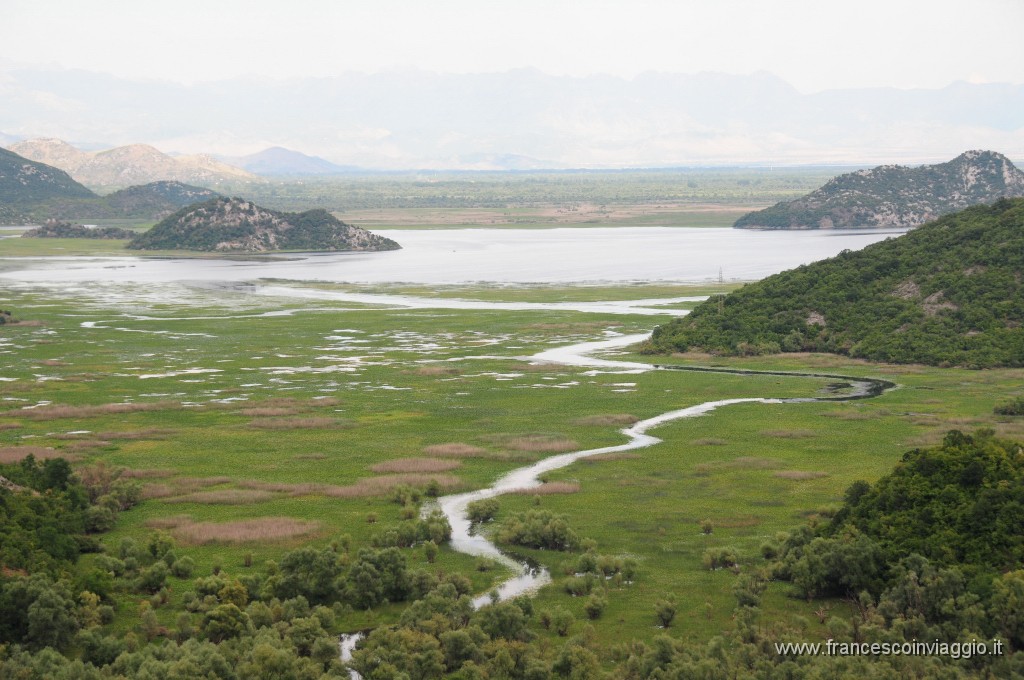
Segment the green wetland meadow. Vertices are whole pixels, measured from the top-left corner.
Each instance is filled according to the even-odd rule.
[[[59,291],[19,284],[7,292],[5,302],[21,323],[0,325],[0,457],[8,472],[64,457],[82,478],[132,489],[111,522],[96,522],[76,560],[24,560],[24,569],[44,562],[53,579],[67,582],[77,626],[47,643],[106,677],[144,677],[144,667],[214,669],[214,656],[249,669],[289,668],[278,677],[345,676],[331,636],[374,628],[376,659],[357,651],[354,663],[368,677],[658,677],[657,653],[734,671],[753,631],[787,630],[803,640],[823,640],[863,614],[863,604],[844,596],[803,597],[792,584],[764,577],[780,533],[832,516],[855,481],[878,481],[912,448],[940,444],[947,430],[992,430],[996,437],[1024,440],[1024,423],[992,409],[1020,391],[1024,370],[970,370],[876,364],[818,354],[728,358],[694,355],[659,356],[656,363],[859,376],[891,380],[897,387],[869,400],[727,405],[705,415],[671,422],[651,432],[664,442],[648,448],[587,459],[548,474],[538,492],[500,496],[479,529],[512,553],[546,568],[554,580],[529,599],[483,608],[473,619],[454,593],[482,595],[512,574],[500,563],[455,552],[426,524],[432,496],[487,487],[499,475],[556,453],[622,444],[620,429],[637,420],[708,401],[744,397],[795,398],[832,395],[836,378],[675,371],[619,372],[530,361],[535,352],[618,334],[643,333],[672,317],[550,311],[404,309],[204,291],[200,306],[143,290],[135,303],[81,289]],[[659,284],[593,287],[356,287],[352,290],[502,301],[638,299],[715,293],[735,286]],[[386,578],[386,560],[399,561],[406,584],[367,601],[356,571]],[[323,589],[287,585],[296,574],[313,580],[314,566],[293,566],[305,547],[331,562]],[[755,624],[742,608],[744,588],[757,579]],[[907,661],[918,677],[934,677],[935,659]],[[9,669],[41,668],[5,647]],[[102,590],[101,617],[84,616],[93,591]],[[512,528],[541,522],[537,540]],[[627,350],[615,359],[652,362]],[[962,664],[948,671],[973,674],[978,668]],[[570,538],[553,550],[551,535]]]

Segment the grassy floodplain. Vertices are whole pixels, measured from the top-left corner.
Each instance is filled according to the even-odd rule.
[[[116,528],[101,538],[112,551],[127,536],[142,541],[157,528],[170,532],[204,577],[217,566],[234,575],[257,569],[301,544],[325,545],[348,536],[354,551],[401,519],[401,508],[389,498],[395,484],[436,480],[444,491],[481,488],[502,473],[553,453],[622,443],[621,423],[702,402],[733,397],[802,397],[822,395],[831,379],[658,371],[639,374],[596,373],[584,368],[532,364],[525,358],[547,348],[601,338],[607,332],[638,333],[670,318],[540,311],[394,310],[338,303],[305,303],[224,292],[153,291],[149,304],[105,297],[102,291],[72,293],[18,286],[3,301],[24,323],[0,328],[0,450],[7,461],[27,453],[68,456],[77,466],[116,465],[144,483],[145,502],[120,515]],[[1024,370],[979,371],[876,365],[825,356],[744,359],[680,356],[658,362],[861,375],[893,380],[900,387],[874,399],[850,402],[736,405],[654,430],[664,444],[608,459],[584,461],[549,475],[576,492],[541,496],[540,507],[564,514],[579,535],[596,540],[599,553],[632,557],[640,564],[636,583],[609,590],[607,611],[591,625],[604,649],[631,638],[648,640],[662,631],[654,625],[654,602],[670,592],[679,599],[679,617],[669,633],[688,639],[707,639],[731,625],[733,573],[703,570],[700,555],[709,547],[734,546],[745,570],[758,566],[760,543],[837,503],[853,480],[877,480],[910,448],[935,442],[949,428],[991,427],[1004,436],[1024,438],[1024,425],[992,414],[993,404],[1021,394]],[[714,287],[656,286],[378,289],[382,292],[504,300],[638,299],[714,292]],[[567,554],[516,548],[549,568],[556,580],[537,595],[537,608],[565,607],[576,614],[575,633],[584,629],[583,600],[564,593]],[[431,566],[418,548],[406,549],[411,566],[464,573],[482,593],[505,574],[445,548]],[[818,607],[790,598],[784,585],[773,584],[763,607],[767,620],[795,622],[821,637]],[[391,605],[340,617],[339,632],[396,620],[403,606]],[[138,625],[137,595],[122,592],[114,631]],[[171,627],[190,580],[171,577],[172,600],[156,612]],[[496,524],[537,501],[525,495],[502,497]],[[536,625],[543,644],[557,646],[560,638]],[[842,613],[848,604],[830,602],[831,613]],[[699,527],[705,519],[714,527],[706,536]]]

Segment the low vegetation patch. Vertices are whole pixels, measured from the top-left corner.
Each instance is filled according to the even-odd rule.
[[[547,482],[531,489],[524,489],[516,491],[515,494],[526,495],[541,495],[564,494],[572,494],[581,491],[581,486],[578,482],[562,481],[557,482]]]
[[[298,409],[286,407],[278,407],[267,406],[263,407],[254,407],[237,410],[237,413],[240,415],[257,418],[291,416],[293,416],[299,413]]]
[[[809,471],[785,470],[775,472],[774,476],[778,478],[797,481],[815,479],[827,477],[828,473],[820,471]]]
[[[370,466],[370,470],[376,473],[418,473],[445,472],[460,467],[462,463],[457,460],[446,460],[435,458],[406,458],[387,461]]]
[[[39,460],[46,460],[59,457],[70,458],[65,452],[50,448],[35,446],[14,446],[0,448],[0,463],[5,464],[18,462],[30,455]]]
[[[780,429],[778,430],[765,430],[760,432],[761,436],[786,439],[799,439],[815,437],[816,433],[810,430],[804,429]]]
[[[435,484],[439,492],[449,493],[462,487],[462,482],[458,477],[448,474],[426,474],[406,473],[361,479],[353,485],[328,487],[325,491],[325,495],[332,497],[367,497],[387,495],[400,486],[406,486],[419,489],[424,489]]]
[[[463,443],[453,442],[455,443],[447,443],[431,445],[424,448],[424,452],[432,456],[447,458],[462,458],[483,457],[487,456],[489,452],[483,448]]]
[[[272,492],[252,489],[224,489],[218,490],[192,493],[168,499],[164,502],[175,503],[223,504],[227,505],[248,504],[263,502],[274,499],[276,495]]]
[[[598,462],[634,459],[638,459],[642,457],[640,453],[622,451],[624,452],[615,452],[592,455],[582,459],[580,462],[587,464]]]
[[[641,419],[631,414],[605,414],[603,415],[597,415],[589,416],[575,420],[574,424],[586,426],[621,426],[632,425]]]
[[[76,406],[53,404],[30,409],[22,409],[17,412],[18,417],[39,421],[44,420],[69,419],[81,419],[102,416],[175,409],[181,409],[181,404],[176,402],[163,401],[161,402],[131,403],[112,403],[108,404]]]
[[[1020,416],[1024,415],[1024,397],[1017,397],[1016,399],[1002,404],[997,405],[994,409],[994,413],[998,415]]]
[[[182,543],[192,545],[203,545],[213,543],[241,543],[257,541],[271,541],[288,539],[311,534],[319,529],[319,523],[287,517],[265,517],[256,519],[220,523],[210,522],[188,522],[177,525],[171,531],[172,535]]]
[[[341,419],[328,417],[306,417],[302,418],[258,418],[249,422],[248,426],[257,429],[284,430],[320,429],[337,429],[353,427],[353,422]]]
[[[517,451],[544,453],[559,453],[572,451],[580,449],[578,442],[558,435],[532,434],[520,436],[505,436],[499,438],[500,443],[507,448]]]

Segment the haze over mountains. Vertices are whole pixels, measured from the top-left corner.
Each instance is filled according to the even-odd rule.
[[[852,89],[802,93],[768,72],[749,75],[645,73],[631,79],[608,76],[576,77],[552,76],[529,68],[489,74],[440,74],[412,71],[282,80],[236,79],[190,85],[156,81],[140,82],[89,71],[10,69],[0,89],[6,105],[0,112],[0,132],[20,138],[51,137],[115,146],[142,141],[168,151],[243,156],[276,145],[317,155],[333,164],[381,169],[434,168],[508,169],[550,167],[638,167],[751,163],[914,164],[948,159],[968,148],[994,148],[1017,160],[1024,158],[1024,85],[956,83],[940,89]]]
[[[331,175],[357,171],[359,167],[338,165],[316,156],[312,156],[296,151],[275,146],[256,153],[238,157],[226,156],[219,159],[224,162],[256,175],[272,177],[324,175]]]
[[[83,151],[59,139],[43,138],[24,141],[10,145],[10,150],[26,158],[63,169],[77,181],[88,186],[121,188],[158,181],[176,181],[195,184],[212,185],[230,181],[259,181],[253,174],[221,162],[205,154],[173,157],[145,144],[132,144],[98,152]]]

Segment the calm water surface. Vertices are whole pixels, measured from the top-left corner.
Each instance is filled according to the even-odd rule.
[[[465,229],[414,231],[383,230],[376,232],[400,242],[403,250],[378,253],[294,254],[270,261],[125,257],[11,258],[0,263],[0,278],[29,282],[102,282],[249,281],[265,278],[361,283],[403,282],[429,284],[450,284],[472,282],[519,283],[567,283],[580,282],[671,281],[694,282],[717,280],[720,271],[726,280],[753,280],[904,233],[897,231],[752,231],[723,228],[642,228],[572,228],[517,230],[503,229]]]

